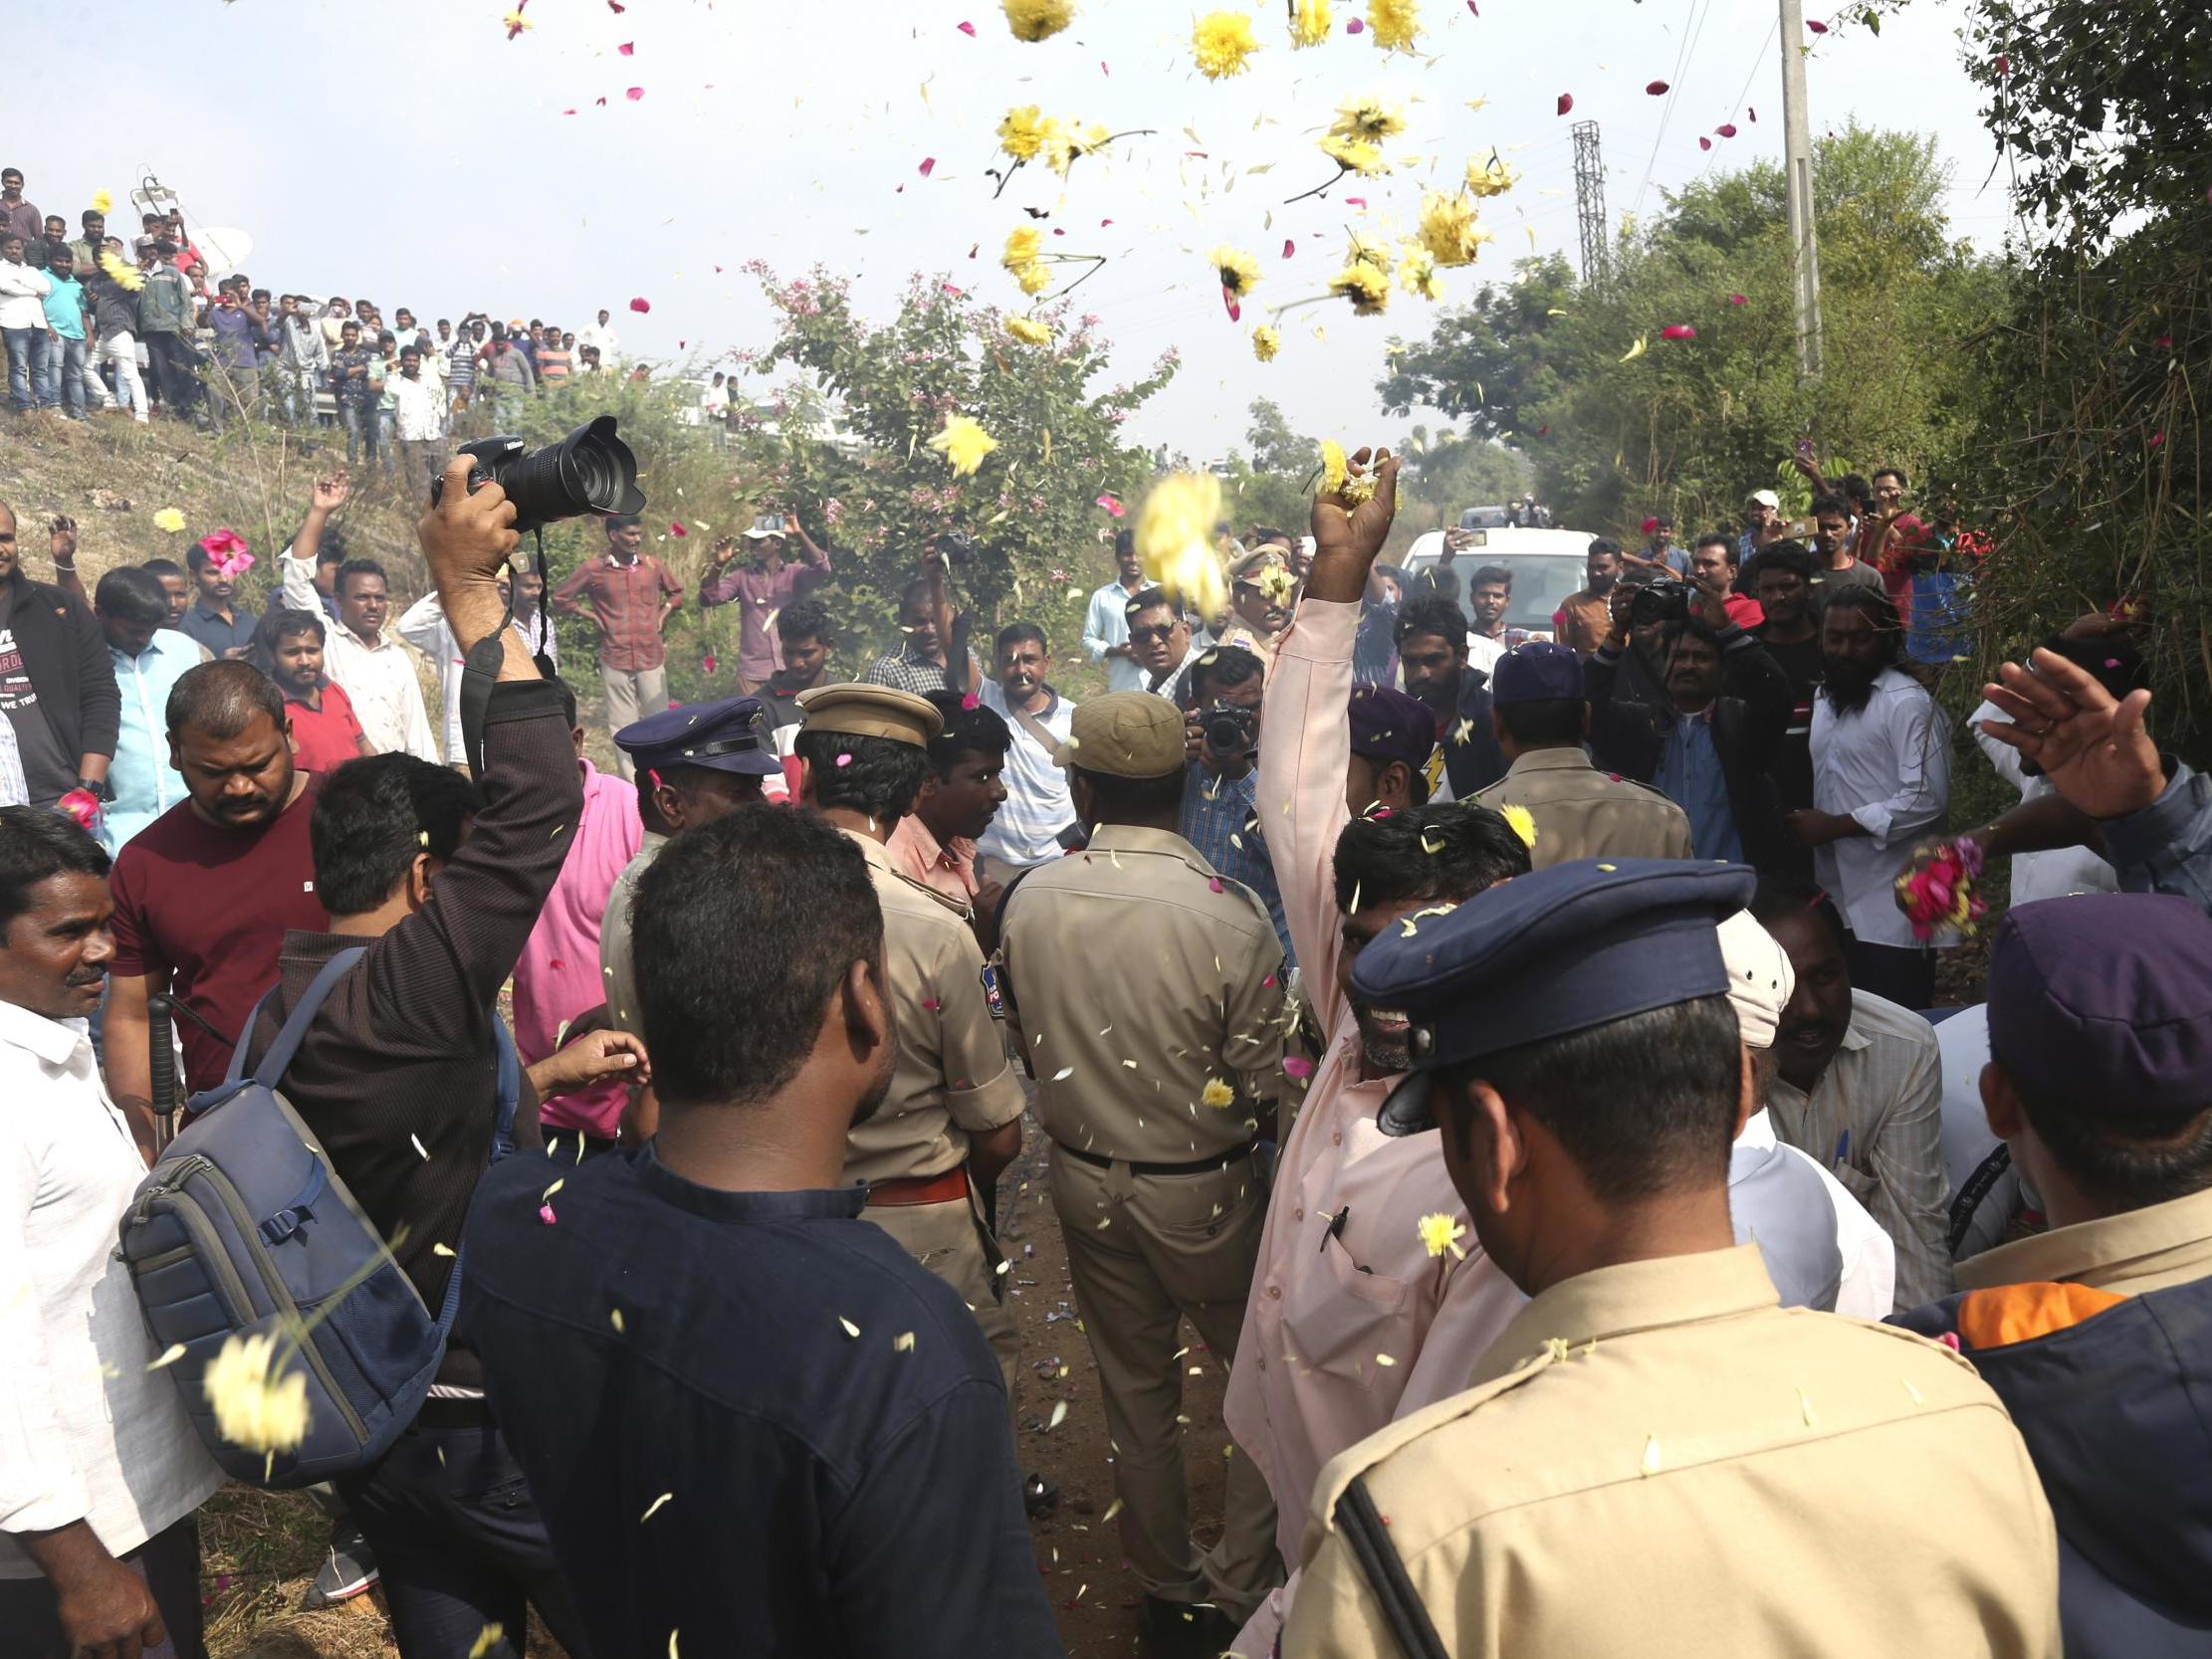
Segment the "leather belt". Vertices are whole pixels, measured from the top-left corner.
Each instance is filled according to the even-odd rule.
[[[971,1190],[966,1164],[961,1164],[937,1176],[898,1178],[869,1184],[867,1204],[872,1207],[912,1206],[954,1201],[966,1198]]]
[[[1116,1161],[1127,1161],[1127,1167],[1135,1175],[1180,1175],[1210,1172],[1227,1167],[1252,1155],[1253,1144],[1246,1143],[1211,1157],[1191,1162],[1154,1162],[1118,1160],[1054,1141],[1056,1150],[1097,1167],[1110,1168]]]

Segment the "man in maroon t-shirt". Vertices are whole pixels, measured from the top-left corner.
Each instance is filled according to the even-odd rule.
[[[253,1005],[278,979],[278,952],[287,929],[325,929],[329,921],[316,891],[309,827],[316,795],[312,777],[295,769],[284,701],[273,682],[242,660],[200,664],[177,680],[167,703],[171,762],[183,777],[188,796],[127,843],[111,872],[115,948],[102,1052],[111,1095],[129,1119],[144,1150],[153,1144],[147,1003],[151,994],[170,993],[222,1034],[218,1039],[187,1015],[179,1019],[188,1089],[201,1090],[220,1082]]]

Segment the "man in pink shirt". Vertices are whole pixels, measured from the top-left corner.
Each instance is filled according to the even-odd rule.
[[[640,849],[644,833],[634,784],[598,770],[582,755],[583,736],[572,690],[557,681],[583,779],[583,808],[565,862],[515,968],[513,1032],[519,1054],[527,1065],[543,1060],[560,1047],[578,1018],[608,1001],[601,974],[599,936],[610,891],[620,873]],[[571,1158],[613,1148],[631,1085],[626,1078],[612,1077],[579,1090],[543,1099],[540,1117],[550,1154]]]
[[[887,845],[894,867],[910,879],[980,913],[995,914],[1000,889],[979,881],[976,844],[1008,796],[1001,776],[1011,739],[1010,728],[998,714],[955,692],[925,694],[943,718],[945,729],[928,743],[929,766],[913,808],[892,830]]]
[[[736,542],[726,537],[715,545],[699,595],[702,609],[736,602],[740,611],[740,638],[736,673],[744,695],[755,695],[783,664],[775,619],[786,602],[827,580],[831,572],[830,553],[810,540],[794,514],[761,519],[745,532],[748,562],[735,569],[726,569],[737,552]],[[784,524],[803,549],[803,563],[784,563],[785,541]]]
[[[1268,682],[1256,796],[1306,993],[1328,1038],[1304,1105],[1282,1149],[1223,1412],[1232,1435],[1266,1474],[1278,1506],[1278,1547],[1286,1563],[1300,1560],[1303,1511],[1324,1463],[1395,1419],[1466,1388],[1477,1359],[1526,1299],[1476,1247],[1433,1256],[1418,1227],[1425,1214],[1466,1221],[1434,1133],[1396,1140],[1378,1130],[1375,1114],[1408,1067],[1406,1017],[1350,998],[1351,965],[1366,942],[1420,911],[1448,906],[1530,867],[1527,849],[1498,814],[1465,805],[1428,806],[1419,781],[1404,805],[1379,806],[1378,755],[1353,753],[1353,650],[1362,594],[1395,513],[1396,461],[1377,455],[1375,497],[1350,512],[1339,496],[1321,496],[1311,514],[1316,552],[1296,621],[1280,640]],[[1232,1650],[1268,1654],[1298,1583],[1296,1572],[1247,1622]]]

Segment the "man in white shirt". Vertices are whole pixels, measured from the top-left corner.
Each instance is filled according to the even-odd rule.
[[[1836,901],[1849,933],[1848,955],[1853,985],[1905,1008],[1924,1009],[1934,1001],[1934,947],[1957,943],[1956,931],[1940,930],[1927,941],[1917,940],[1894,899],[1894,880],[1907,869],[1915,844],[1944,820],[1948,802],[1948,725],[1925,690],[1895,667],[1904,640],[1895,608],[1879,587],[1844,586],[1831,593],[1821,614],[1824,681],[1816,702],[1810,736],[1815,806],[1787,815],[1801,843],[1815,850],[1815,876]]]
[[[1829,898],[1809,883],[1763,877],[1751,912],[1789,956],[1794,984],[1772,1044],[1778,1060],[1765,1096],[1776,1138],[1822,1164],[1863,1205],[1894,1246],[1894,1311],[1912,1309],[1951,1293],[1953,1282],[1947,1203],[1950,1191],[1943,1133],[1941,1053],[1932,1027],[1917,1014],[1855,987],[1846,968],[1844,932]]]
[[[381,565],[368,558],[353,558],[339,567],[336,578],[337,626],[329,631],[326,647],[326,672],[347,693],[364,732],[377,752],[404,751],[436,764],[440,758],[423,700],[414,653],[384,633],[389,607],[388,581]]]
[[[1092,661],[1107,664],[1111,692],[1146,690],[1147,677],[1132,648],[1128,605],[1147,587],[1140,557],[1135,549],[1133,531],[1124,528],[1116,533],[1113,549],[1118,571],[1116,579],[1095,589],[1088,601],[1082,644]]]
[[[995,640],[996,680],[983,683],[979,700],[1003,718],[1013,734],[1001,778],[1007,797],[978,844],[985,884],[999,887],[1020,871],[1058,859],[1063,850],[1057,835],[1076,821],[1066,774],[1053,755],[1058,745],[1069,740],[1074,703],[1058,694],[1045,679],[1050,650],[1040,629],[1029,623],[1015,623],[1002,630]]]
[[[1742,1125],[1732,1148],[1728,1181],[1730,1214],[1737,1243],[1757,1243],[1782,1303],[1879,1321],[1891,1314],[1894,1294],[1894,1250],[1887,1236],[1847,1188],[1802,1149],[1779,1141],[1765,1101],[1780,1064],[1774,1046],[1780,1019],[1795,990],[1795,975],[1787,952],[1749,912],[1738,912],[1718,928],[1741,1039],[1753,1062],[1756,1097],[1762,1104]]]
[[[0,1159],[6,1190],[0,1208],[0,1643],[10,1655],[123,1654],[167,1640],[182,1659],[203,1655],[195,1509],[222,1484],[145,1333],[127,1270],[115,1256],[115,1227],[146,1170],[128,1127],[105,1091],[84,1022],[99,1006],[112,946],[107,854],[75,824],[50,811],[15,806],[0,810]]]
[[[443,740],[450,765],[466,773],[469,769],[461,733],[460,699],[465,665],[435,589],[411,605],[395,625],[400,638],[427,657],[437,667],[444,704]],[[527,650],[535,655],[540,651],[539,624],[544,582],[534,571],[524,571],[522,594],[513,598],[515,614],[510,624],[524,640]],[[558,656],[554,632],[548,626],[542,648],[557,670]],[[498,584],[503,602],[511,599],[511,578],[503,573]]]
[[[611,370],[619,361],[618,351],[619,343],[617,333],[609,324],[610,312],[602,309],[597,312],[596,323],[577,331],[576,344],[579,355],[587,348],[596,350],[601,370]]]
[[[392,400],[404,498],[415,503],[427,502],[430,479],[440,468],[445,411],[442,387],[422,372],[423,356],[419,347],[411,344],[400,348],[400,374],[387,381],[386,391]]]

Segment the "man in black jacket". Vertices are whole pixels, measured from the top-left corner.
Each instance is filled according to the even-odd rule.
[[[1680,620],[1630,627],[1630,604],[1616,605],[1611,633],[1587,667],[1586,684],[1592,711],[1593,757],[1599,768],[1656,785],[1690,817],[1696,858],[1749,862],[1761,870],[1786,868],[1791,850],[1768,771],[1788,724],[1793,699],[1788,679],[1752,635],[1726,621],[1724,587],[1716,580],[1696,588],[1696,613]],[[1655,583],[1639,591],[1659,594],[1683,584]]]
[[[1495,735],[1487,674],[1468,663],[1468,624],[1456,600],[1436,593],[1409,599],[1400,610],[1396,626],[1396,641],[1406,690],[1428,707],[1438,723],[1438,749],[1430,761],[1429,780],[1432,800],[1464,800],[1503,777],[1509,767]]]
[[[0,712],[10,723],[19,747],[30,805],[51,807],[66,793],[81,786],[103,799],[119,726],[120,696],[105,636],[84,599],[55,586],[32,580],[21,568],[15,512],[0,502]]]

